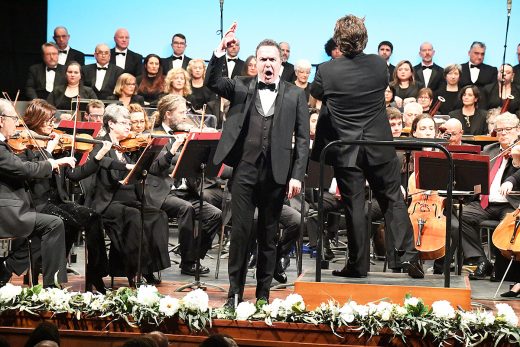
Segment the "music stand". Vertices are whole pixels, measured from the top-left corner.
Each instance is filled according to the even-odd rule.
[[[94,138],[96,138],[102,127],[103,123],[93,122],[87,122],[77,121],[76,124],[76,136],[80,134],[86,134],[90,135]],[[74,131],[74,120],[61,120],[57,128],[57,129],[66,133],[72,136]],[[88,157],[88,153],[79,154],[77,151],[75,156],[78,161],[78,166],[83,165],[87,161]]]
[[[463,153],[452,153],[454,168],[454,179],[452,196],[458,200],[459,206],[459,220],[457,254],[457,270],[456,274],[460,276],[462,269],[462,226],[463,206],[464,198],[473,196],[477,194],[489,194],[489,156]],[[448,183],[448,162],[442,153],[424,151],[415,153],[415,165],[416,184],[419,189],[430,190],[438,190],[439,195],[446,196],[446,190]],[[446,254],[444,266],[445,273],[449,273],[453,247],[446,247]]]
[[[142,285],[142,266],[141,262],[142,254],[142,246],[144,230],[144,207],[146,202],[145,193],[145,184],[148,172],[147,171],[168,141],[166,138],[155,138],[147,145],[134,167],[123,180],[121,184],[125,185],[134,184],[140,181],[141,185],[141,204],[140,208],[141,226],[139,241],[138,260],[136,285]]]
[[[212,284],[208,284],[200,281],[200,253],[202,234],[202,209],[204,201],[203,197],[204,191],[204,181],[206,176],[213,177],[217,176],[221,168],[221,165],[214,165],[213,159],[221,134],[218,132],[211,133],[203,132],[190,132],[188,135],[175,167],[171,175],[172,178],[200,178],[199,197],[199,217],[198,224],[195,230],[197,236],[196,249],[196,262],[195,281],[184,285],[176,289],[175,292],[180,292],[187,288],[194,289],[200,288],[204,290],[207,285],[225,292],[223,288]]]

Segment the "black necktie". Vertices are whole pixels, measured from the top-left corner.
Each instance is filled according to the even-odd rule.
[[[237,58],[227,58],[227,62],[236,62]]]
[[[53,67],[47,67],[47,71],[56,71],[57,69],[57,67],[51,68]]]
[[[172,59],[172,61],[177,60],[182,60],[182,56],[174,56],[173,54]]]
[[[423,70],[429,69],[432,70],[432,66],[424,66],[423,64],[422,69]]]
[[[478,65],[472,64],[470,64],[470,68],[475,68],[480,69],[481,65],[482,64],[476,64]]]
[[[107,71],[109,69],[106,67],[97,67],[97,70],[103,70]]]
[[[59,50],[59,53],[67,54],[67,50]]]
[[[115,56],[121,55],[125,56],[127,54],[124,52],[115,52]]]
[[[261,81],[259,81],[258,84],[258,89],[261,90],[266,89],[274,92],[276,89],[276,85],[274,83],[270,84],[267,84]]]

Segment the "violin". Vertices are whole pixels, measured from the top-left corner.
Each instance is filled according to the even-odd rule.
[[[409,207],[408,211],[414,232],[415,247],[420,253],[420,258],[424,260],[431,260],[441,258],[445,253],[446,218],[443,212],[443,206],[444,198],[441,198],[436,191],[421,191],[415,188],[415,176],[411,175],[409,180],[410,194],[412,201]]]
[[[151,142],[151,137],[147,134],[136,134],[131,132],[128,137],[120,141],[119,142],[119,151],[124,152],[131,152],[136,151],[147,146]]]
[[[23,130],[22,131],[18,131],[7,140],[8,145],[14,153],[19,154],[27,149],[31,150],[41,148],[46,146],[48,141],[53,138],[49,136],[45,136],[34,133],[30,134],[27,131]]]
[[[60,138],[58,145],[54,148],[53,154],[61,153],[66,152],[71,152],[73,143],[74,143],[74,148],[76,152],[83,153],[90,153],[93,149],[95,144],[103,144],[103,141],[94,139],[91,135],[84,133],[76,135],[74,139],[73,136],[64,133]],[[120,151],[124,150],[118,145],[113,143],[112,148]]]
[[[519,208],[514,211],[506,214],[504,218],[496,228],[492,236],[492,242],[501,252],[503,256],[509,259],[513,259],[516,261],[520,261],[520,208]]]

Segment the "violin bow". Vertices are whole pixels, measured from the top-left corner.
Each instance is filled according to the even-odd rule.
[[[80,97],[79,94],[78,94],[76,102],[76,109],[73,116],[74,120],[73,130],[72,139],[72,145],[70,157],[74,158],[75,150],[76,137],[77,129],[77,125],[79,110]]]
[[[203,128],[205,123],[204,124],[205,120],[204,118],[205,118],[206,109],[207,105],[205,103],[202,108],[202,114],[200,124],[200,130],[201,132]]]

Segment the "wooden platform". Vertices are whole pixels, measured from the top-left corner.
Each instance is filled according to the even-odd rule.
[[[471,289],[469,279],[465,276],[451,276],[451,288],[443,288],[444,277],[440,275],[429,275],[425,279],[415,280],[410,278],[407,274],[391,273],[371,273],[365,278],[345,278],[332,276],[327,270],[323,270],[322,282],[314,282],[314,272],[304,272],[295,283],[294,291],[303,297],[308,309],[314,309],[322,303],[332,299],[342,303],[353,300],[361,304],[378,301],[382,299],[395,303],[402,304],[406,294],[422,298],[427,306],[438,300],[447,300],[455,307],[459,306],[467,310],[471,309]]]

